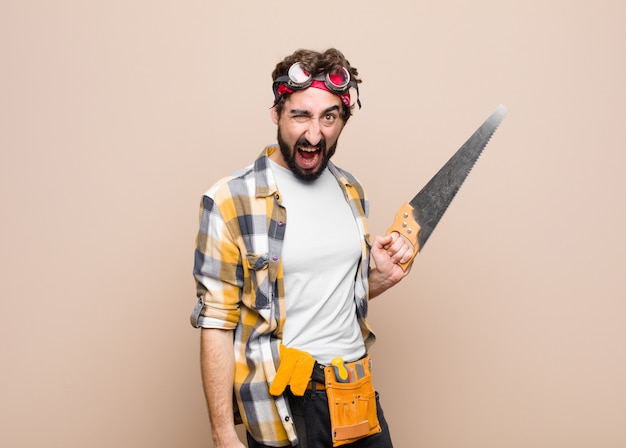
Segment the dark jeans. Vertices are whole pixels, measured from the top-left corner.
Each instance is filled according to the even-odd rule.
[[[326,393],[322,391],[306,391],[304,397],[297,397],[286,391],[294,420],[299,441],[295,448],[332,448],[332,444],[328,403]],[[376,393],[376,399],[378,418],[382,431],[376,434],[342,446],[348,448],[393,448],[389,431],[379,400],[378,393]],[[258,443],[248,434],[248,447],[253,448],[270,448]]]

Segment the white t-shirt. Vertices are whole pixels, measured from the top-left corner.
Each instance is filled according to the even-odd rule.
[[[354,216],[336,179],[327,168],[316,181],[308,182],[297,179],[290,170],[271,161],[271,165],[287,214],[285,235],[282,253],[287,318],[283,330],[283,345],[307,351],[320,363],[328,365],[334,357],[340,356],[347,362],[361,358],[366,352],[357,318],[354,297],[354,281],[361,255],[361,237]]]

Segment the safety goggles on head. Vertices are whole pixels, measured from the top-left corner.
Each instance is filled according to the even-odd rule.
[[[275,97],[275,105],[285,93],[292,93],[298,90],[303,90],[312,86],[326,90],[339,96],[347,107],[351,106],[350,89],[355,88],[357,95],[357,105],[361,107],[357,82],[351,80],[350,73],[344,66],[337,72],[323,74],[314,77],[304,69],[300,63],[296,62],[290,68],[287,75],[279,77],[273,82],[273,89]]]

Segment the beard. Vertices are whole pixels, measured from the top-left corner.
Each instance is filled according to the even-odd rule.
[[[325,140],[323,136],[317,145],[311,145],[306,138],[302,137],[296,141],[292,149],[282,138],[279,125],[277,135],[277,140],[282,155],[290,170],[298,179],[309,182],[313,181],[319,178],[326,168],[330,160],[336,151],[337,141],[327,150]],[[315,147],[319,149],[322,160],[314,171],[304,170],[297,164],[296,159],[297,152],[299,147]]]

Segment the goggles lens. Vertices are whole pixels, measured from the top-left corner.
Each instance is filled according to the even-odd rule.
[[[326,73],[326,82],[327,86],[334,88],[335,90],[339,90],[343,91],[347,88],[350,81],[350,75],[348,71],[345,67],[341,67],[341,71],[334,73]]]
[[[295,86],[304,86],[311,81],[311,76],[308,72],[304,70],[300,63],[294,63],[290,68],[288,72],[289,83]]]

